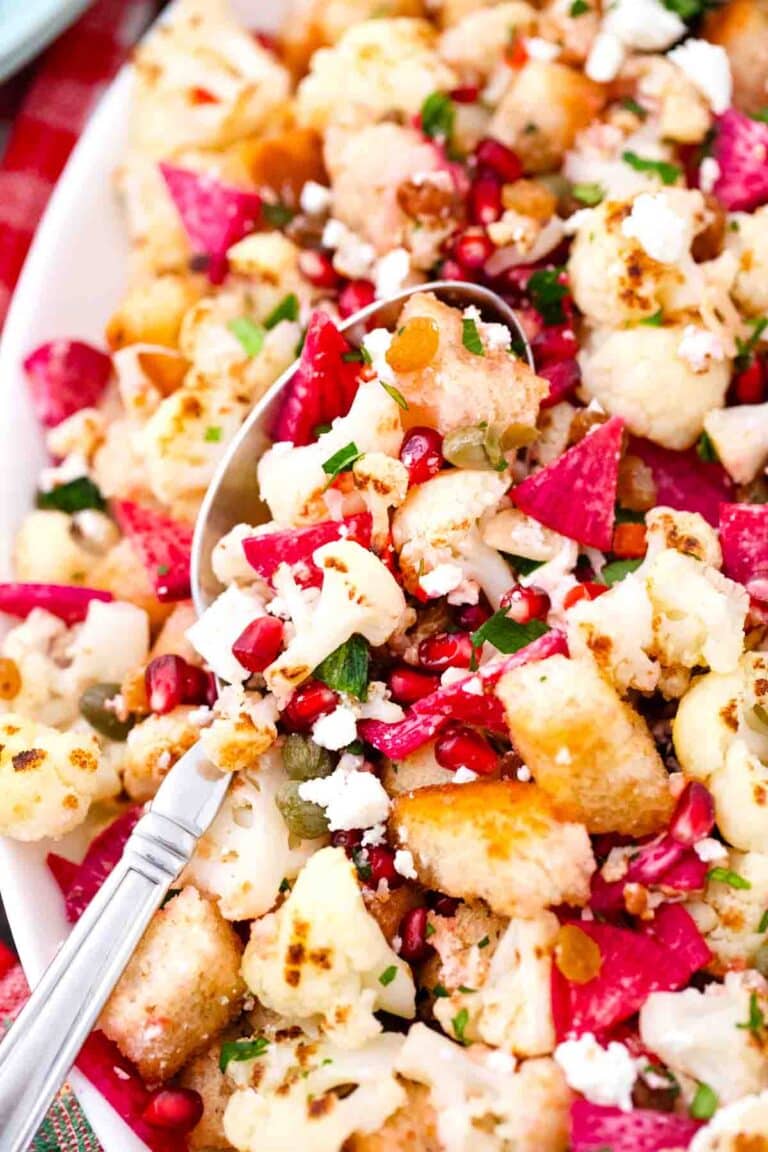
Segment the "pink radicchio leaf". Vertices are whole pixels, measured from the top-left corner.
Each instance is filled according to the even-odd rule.
[[[65,895],[67,916],[70,921],[76,922],[112,871],[121,857],[126,843],[141,814],[141,806],[135,806],[128,809],[101,831],[91,843],[83,860],[72,877]]]
[[[719,169],[719,175],[713,191],[724,206],[730,211],[739,210],[749,211],[768,201],[768,124],[755,120],[734,108],[730,108],[720,117],[712,153]]]
[[[672,1113],[641,1109],[625,1112],[615,1107],[597,1105],[582,1099],[575,1099],[571,1107],[570,1152],[664,1152],[674,1149],[686,1149],[701,1124],[688,1117]]]
[[[57,339],[40,346],[25,358],[23,365],[34,410],[41,423],[48,428],[54,427],[73,414],[98,402],[107,386],[112,370],[110,355],[82,341],[66,339]]]
[[[628,450],[630,454],[640,457],[651,471],[657,490],[656,504],[684,511],[698,512],[713,526],[717,526],[720,503],[730,499],[733,491],[732,481],[719,463],[703,461],[693,448],[680,452],[664,448],[648,440],[631,438]]]
[[[145,567],[151,583],[159,600],[166,602],[174,602],[188,598],[190,594],[190,559],[193,531],[189,525],[183,524],[154,509],[128,501],[117,501],[114,505],[114,512],[121,531],[129,539]]]
[[[549,385],[549,393],[541,402],[541,409],[549,408],[559,403],[572,393],[581,380],[581,371],[578,362],[575,358],[569,358],[562,360],[554,361],[536,369],[536,374],[547,381]]]
[[[85,620],[91,601],[111,602],[113,598],[112,594],[106,591],[78,586],[34,583],[17,583],[11,582],[0,584],[0,611],[17,617],[26,618],[33,609],[40,608],[56,616],[69,625]]]
[[[667,950],[682,980],[678,987],[685,983],[711,959],[711,953],[689,912],[680,903],[665,903],[658,907],[652,920],[641,922],[641,929],[646,936],[653,939]]]
[[[722,504],[719,510],[719,532],[724,561],[723,567],[726,575],[743,584],[754,584],[756,580],[768,578],[768,504]]]
[[[272,532],[265,532],[243,539],[243,548],[246,559],[253,569],[265,579],[270,579],[280,564],[296,565],[302,562],[315,567],[311,558],[315,550],[327,543],[343,538],[357,542],[367,549],[371,546],[372,519],[370,513],[366,512],[337,521],[326,521],[309,527]]]

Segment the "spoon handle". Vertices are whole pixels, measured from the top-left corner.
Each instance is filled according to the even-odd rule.
[[[156,910],[192,854],[200,831],[151,809],[138,822],[126,845],[122,858],[46,970],[0,1047],[0,1147],[3,1152],[26,1152],[51,1103]],[[186,755],[200,760],[199,746]]]

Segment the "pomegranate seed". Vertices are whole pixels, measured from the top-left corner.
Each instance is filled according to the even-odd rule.
[[[399,704],[410,705],[435,691],[439,686],[439,678],[419,672],[414,669],[406,667],[401,667],[392,671],[389,678],[389,686],[392,697]]]
[[[512,183],[520,179],[523,173],[523,165],[516,153],[496,139],[486,137],[479,142],[475,150],[475,157],[478,165],[489,169],[505,183]]]
[[[443,261],[440,274],[442,280],[463,281],[469,278],[460,264],[454,259],[448,258]]]
[[[460,104],[469,104],[477,101],[479,94],[479,87],[476,85],[466,85],[455,88],[450,92],[450,96],[453,101]]]
[[[243,631],[232,645],[232,652],[236,659],[251,673],[261,672],[274,661],[282,648],[284,628],[282,621],[269,615],[264,615],[251,622]]]
[[[337,695],[326,684],[316,680],[308,680],[298,687],[289,701],[283,713],[283,718],[290,728],[299,731],[308,731],[316,720],[334,710],[337,703]]]
[[[755,356],[745,369],[736,376],[733,385],[733,391],[738,404],[753,404],[762,402],[765,396],[766,375],[763,363]]]
[[[496,752],[482,735],[463,725],[453,724],[445,729],[436,742],[434,751],[437,762],[444,768],[454,771],[462,767],[482,775],[487,775],[495,771],[498,766],[499,758]]]
[[[563,608],[567,610],[581,600],[594,600],[609,590],[607,585],[587,581],[572,588],[565,594],[563,601]]]
[[[357,828],[352,830],[338,830],[332,833],[331,838],[331,844],[335,847],[342,847],[349,855],[355,848],[359,847],[362,839],[362,831]]]
[[[713,798],[708,789],[698,781],[688,783],[678,799],[670,824],[669,833],[674,840],[683,845],[692,846],[699,840],[709,835],[714,825],[715,817]]]
[[[190,1089],[176,1088],[172,1089],[161,1089],[154,1093],[142,1115],[145,1122],[155,1127],[183,1132],[188,1132],[195,1128],[202,1118],[204,1109],[202,1098],[198,1092]]]
[[[464,271],[478,271],[483,267],[495,250],[493,243],[486,234],[478,229],[469,229],[458,236],[454,244],[454,257]]]
[[[306,249],[299,253],[298,264],[300,272],[313,286],[330,289],[336,287],[340,278],[333,266],[331,259],[327,254],[318,250]]]
[[[457,614],[457,621],[460,627],[469,632],[474,632],[484,624],[491,616],[492,612],[487,604],[482,600],[475,605],[462,605]]]
[[[400,459],[409,471],[409,484],[421,484],[433,477],[440,471],[444,463],[442,452],[442,437],[436,430],[425,427],[413,427],[405,434],[400,451]]]
[[[544,364],[554,361],[570,359],[574,358],[578,351],[578,343],[572,327],[568,324],[546,326],[532,339],[532,348],[536,362]]]
[[[507,609],[507,616],[517,623],[524,624],[534,620],[545,620],[551,606],[550,597],[545,591],[534,586],[527,587],[516,584],[505,593],[501,600],[501,607]]]
[[[375,300],[375,289],[373,283],[365,279],[350,280],[341,290],[338,299],[338,309],[341,317],[346,318],[366,307]]]
[[[562,360],[553,360],[537,368],[537,374],[548,381],[550,388],[548,396],[544,398],[541,405],[544,409],[550,407],[567,397],[579,383],[581,379],[581,371],[578,361],[572,358]]]
[[[394,864],[394,854],[388,847],[379,845],[367,848],[368,863],[371,873],[367,883],[375,889],[382,880],[386,880],[390,888],[399,887],[403,882],[403,878],[396,870]]]
[[[473,222],[483,225],[487,225],[499,219],[502,213],[501,183],[495,175],[488,172],[483,172],[472,183],[469,194],[469,212]]]
[[[457,899],[441,893],[433,893],[430,897],[431,909],[438,915],[449,918],[455,915],[461,902]]]
[[[401,921],[398,934],[401,938],[400,956],[409,963],[413,964],[424,958],[429,950],[426,933],[428,920],[428,910],[424,907],[418,907],[408,911]]]
[[[663,834],[640,848],[634,860],[631,861],[624,879],[630,882],[640,883],[646,886],[658,883],[671,866],[677,862],[683,853],[683,846],[669,835]]]
[[[211,705],[215,702],[217,695],[216,684],[214,674],[185,662],[183,681],[183,694],[182,703],[187,704],[206,704]]]
[[[440,632],[421,640],[418,649],[418,662],[427,671],[440,673],[451,667],[469,668],[472,661],[473,652],[470,634],[466,632]]]
[[[185,699],[185,690],[189,688],[188,665],[179,655],[167,654],[152,659],[145,669],[145,685],[150,710],[157,714],[165,714],[182,704]]]

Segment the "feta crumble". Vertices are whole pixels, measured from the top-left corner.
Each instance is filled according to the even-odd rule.
[[[729,58],[724,48],[702,39],[690,38],[668,53],[668,57],[677,67],[681,69],[696,88],[708,101],[714,113],[719,115],[727,110],[731,103],[732,93],[732,79]]]
[[[374,329],[365,335],[363,342],[363,346],[371,361],[371,365],[380,381],[392,385],[395,381],[394,373],[386,359],[386,355],[392,340],[392,334],[384,327]]]
[[[332,193],[331,189],[311,180],[305,183],[300,194],[300,208],[309,215],[320,215],[330,210],[332,199]]]
[[[459,784],[469,783],[478,779],[478,773],[464,766],[460,766],[454,773],[453,782]]]
[[[340,764],[330,776],[300,783],[299,794],[302,799],[318,804],[325,809],[330,831],[370,828],[386,822],[390,808],[390,800],[380,781],[373,773],[359,771]]]
[[[701,861],[706,863],[725,860],[728,858],[728,851],[722,843],[710,837],[706,837],[696,842],[693,846],[695,853]]]
[[[448,563],[439,564],[431,571],[423,574],[419,580],[420,587],[425,594],[434,598],[444,596],[456,589],[462,582],[464,577],[463,569],[458,565]]]
[[[591,1033],[585,1033],[577,1039],[563,1042],[554,1050],[554,1058],[564,1072],[568,1085],[593,1104],[618,1107],[623,1111],[629,1112],[632,1108],[632,1090],[637,1078],[637,1070],[634,1060],[625,1046],[617,1042],[610,1042],[606,1048],[602,1047]]]
[[[315,743],[322,747],[332,751],[337,751],[352,743],[357,737],[357,730],[356,715],[352,708],[343,704],[336,707],[334,711],[318,719],[312,727],[312,737]]]
[[[323,246],[334,250],[333,264],[335,269],[343,275],[354,279],[368,277],[375,260],[375,251],[373,246],[364,241],[339,220],[330,218],[324,228],[322,238]]]
[[[701,191],[705,193],[711,193],[720,178],[721,172],[720,166],[718,162],[714,157],[708,156],[703,159],[699,167],[699,186]]]
[[[414,857],[410,850],[406,849],[399,849],[395,852],[394,861],[394,868],[400,875],[407,879],[416,880],[418,877],[414,864]]]
[[[411,270],[409,253],[405,248],[399,247],[392,250],[377,260],[373,273],[375,289],[375,295],[377,299],[384,299],[397,294],[404,287]]]
[[[723,360],[725,354],[721,339],[714,333],[706,329],[693,325],[686,325],[681,339],[677,349],[678,356],[687,362],[694,372],[702,372],[708,369],[712,360]]]
[[[560,46],[541,37],[536,36],[524,38],[524,45],[528,58],[535,60],[549,62],[553,61],[561,55],[561,51]]]
[[[622,233],[625,237],[636,239],[650,258],[667,265],[676,263],[687,253],[690,243],[688,222],[671,208],[664,193],[641,193],[634,201],[630,215],[622,223]]]

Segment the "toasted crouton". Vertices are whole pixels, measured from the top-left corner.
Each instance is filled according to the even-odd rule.
[[[111,350],[116,351],[131,344],[142,343],[176,348],[183,315],[202,295],[203,287],[194,277],[169,273],[142,282],[129,290],[116,311],[107,323],[106,338]]]
[[[410,754],[397,761],[386,761],[384,765],[382,779],[387,792],[393,796],[427,786],[452,783],[453,772],[440,766],[434,757],[434,742],[430,741]]]
[[[202,1148],[208,1152],[227,1152],[233,1147],[224,1134],[223,1117],[227,1102],[234,1090],[234,1082],[219,1069],[219,1061],[222,1037],[219,1037],[204,1051],[194,1058],[183,1070],[180,1077],[180,1084],[185,1088],[198,1092],[204,1103],[204,1113],[202,1119],[187,1137],[189,1147],[192,1152]]]
[[[479,781],[469,783],[432,786],[399,796],[394,801],[391,825],[395,838],[412,852],[420,881],[447,894],[469,900],[484,899],[497,914],[530,916],[549,906],[564,903],[583,906],[589,894],[589,880],[595,866],[585,828],[562,817],[556,804],[540,787],[510,781]]]
[[[653,833],[664,827],[671,813],[672,801],[666,772],[644,720],[620,698],[589,658],[574,660],[559,655],[513,670],[503,677],[496,690],[503,703],[513,742],[542,790],[556,798],[563,818],[583,822],[591,833],[613,832],[637,836]]]
[[[202,896],[195,888],[188,887],[157,912],[103,1012],[99,1026],[127,1058],[135,1063],[143,1079],[149,1083],[166,1080],[176,1073],[239,1013],[244,990],[240,969],[242,945],[234,929],[223,919],[213,902]]]
[[[768,74],[768,11],[765,4],[751,0],[732,0],[727,4],[718,6],[707,14],[701,35],[724,48],[729,57],[733,82],[733,105],[751,115],[764,108],[768,97],[766,78]]]
[[[404,1080],[403,1085],[408,1097],[407,1103],[390,1117],[375,1133],[355,1133],[344,1146],[344,1152],[443,1152],[444,1146],[437,1136],[435,1109],[430,1100],[430,1092],[427,1086]]]

